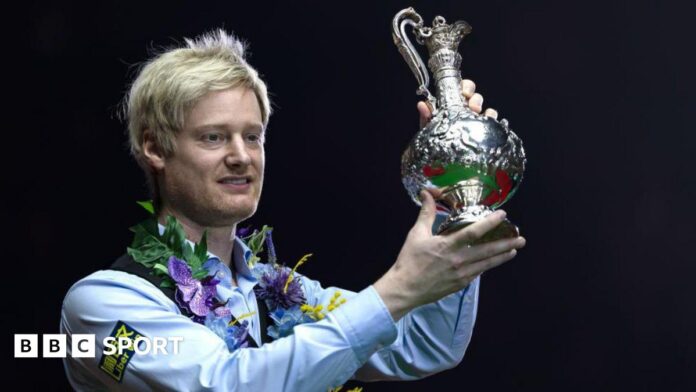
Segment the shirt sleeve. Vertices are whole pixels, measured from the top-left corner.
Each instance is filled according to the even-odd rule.
[[[293,335],[265,344],[259,348],[245,348],[229,352],[225,342],[205,326],[193,322],[181,314],[177,306],[156,287],[143,279],[120,271],[99,271],[74,284],[64,299],[60,325],[61,333],[66,334],[68,351],[64,364],[69,381],[76,390],[99,390],[256,391],[322,391],[343,384],[378,350],[391,344],[397,338],[397,329],[376,291],[371,287],[351,296],[350,300],[331,312],[322,321],[296,326]],[[174,343],[170,341],[166,346],[167,353],[134,353],[125,364],[121,359],[120,380],[101,366],[105,338],[113,335],[118,324],[149,338],[181,337],[182,341],[178,344],[178,353],[174,353]],[[95,334],[96,356],[91,358],[72,357],[71,341],[74,334]]]
[[[391,344],[380,346],[355,373],[352,378],[361,381],[396,380],[409,380],[418,379],[456,366],[461,362],[470,341],[477,312],[479,276],[464,289],[432,303],[414,309],[396,323],[397,337]],[[359,294],[334,287],[323,289],[318,282],[303,277],[304,288],[309,300],[326,305],[337,290],[341,292],[341,298],[346,298],[348,302],[338,308],[334,312],[358,299]],[[369,313],[355,312],[350,319],[359,322],[365,317],[369,317]],[[380,305],[393,324],[393,319],[377,293]]]
[[[480,277],[477,277],[467,288],[433,303],[422,306],[405,315],[397,324],[398,335],[395,342],[372,355],[366,364],[358,370],[353,378],[364,381],[389,380],[410,380],[422,378],[457,366],[462,360],[471,338],[477,311],[478,293]]]

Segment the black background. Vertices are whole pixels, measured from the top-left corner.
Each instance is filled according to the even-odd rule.
[[[687,390],[696,387],[693,374],[696,369],[694,262],[694,149],[696,138],[689,109],[694,106],[693,7],[688,1],[535,1],[416,1],[345,2],[317,1],[256,2],[28,3],[5,14],[3,127],[4,281],[4,384],[15,382],[27,389],[69,389],[59,359],[12,359],[12,333],[58,333],[61,299],[74,281],[111,263],[132,239],[127,228],[145,217],[135,201],[147,198],[143,175],[127,153],[125,127],[114,114],[138,63],[148,58],[149,51],[221,26],[250,41],[251,62],[267,81],[275,108],[268,131],[266,181],[259,211],[248,223],[273,225],[279,257],[290,264],[309,251],[315,255],[301,271],[324,283],[358,291],[377,280],[393,262],[418,210],[407,198],[399,178],[399,156],[417,129],[416,82],[391,41],[390,24],[395,12],[412,4],[429,23],[435,15],[467,20],[474,28],[461,47],[464,77],[474,79],[485,99],[484,106],[497,108],[524,142],[529,162],[524,181],[515,197],[504,208],[529,242],[513,261],[488,273],[482,279],[478,320],[464,361],[456,368],[417,382],[367,384],[365,390],[491,390],[544,391],[573,390]]]

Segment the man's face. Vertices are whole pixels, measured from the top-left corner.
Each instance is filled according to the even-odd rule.
[[[237,223],[253,215],[256,210],[262,189],[265,159],[264,148],[264,131],[261,112],[254,91],[243,87],[210,92],[197,101],[185,118],[184,128],[175,137],[176,150],[171,156],[164,159],[160,173],[163,206],[203,226],[218,227]]]

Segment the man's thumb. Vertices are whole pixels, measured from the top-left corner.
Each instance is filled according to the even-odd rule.
[[[422,206],[416,223],[417,225],[421,225],[429,232],[430,232],[435,220],[436,216],[436,206],[433,197],[429,192],[425,190],[421,190],[419,195]]]

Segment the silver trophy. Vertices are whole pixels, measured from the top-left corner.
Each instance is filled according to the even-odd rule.
[[[442,16],[435,17],[432,27],[424,27],[422,17],[411,8],[406,8],[395,15],[392,26],[393,39],[400,52],[415,75],[419,84],[418,94],[425,96],[434,115],[426,126],[417,133],[403,154],[401,167],[402,181],[410,196],[416,204],[420,205],[419,193],[423,189],[437,189],[435,193],[438,210],[450,214],[438,229],[438,233],[446,233],[460,229],[490,214],[512,197],[522,180],[526,162],[522,141],[510,129],[507,120],[498,121],[489,117],[477,114],[469,108],[461,90],[460,55],[457,50],[460,42],[471,30],[470,25],[462,20],[448,25]],[[428,66],[433,74],[436,96],[429,92],[430,77],[424,63],[405,33],[406,25],[411,27],[418,43],[426,45],[429,55]],[[506,220],[476,243],[519,236],[518,227]]]

